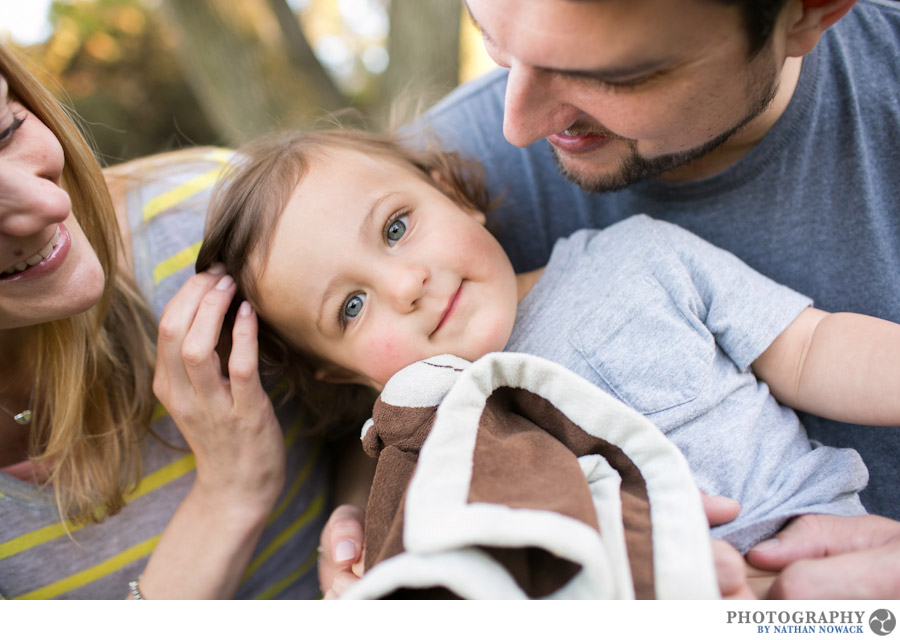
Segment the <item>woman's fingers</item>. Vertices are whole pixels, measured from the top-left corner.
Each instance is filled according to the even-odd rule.
[[[230,400],[227,396],[227,387],[221,371],[221,364],[216,348],[225,316],[236,291],[236,287],[232,278],[225,274],[215,285],[202,296],[181,348],[181,355],[187,375],[196,394],[201,397],[207,397],[218,405],[223,404],[230,405]]]
[[[236,407],[249,407],[260,402],[260,398],[263,393],[258,371],[258,322],[257,317],[249,302],[243,301],[239,307],[232,334],[232,346],[228,366],[232,397]]]

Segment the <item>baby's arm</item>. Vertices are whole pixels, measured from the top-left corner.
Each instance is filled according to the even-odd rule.
[[[802,312],[752,365],[756,375],[768,384],[774,396],[782,403],[797,409],[835,420],[870,425],[900,425],[900,325],[873,317],[850,313],[828,313],[811,307]]]

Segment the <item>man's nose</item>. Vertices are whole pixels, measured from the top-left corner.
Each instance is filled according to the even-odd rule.
[[[566,103],[563,96],[557,95],[560,88],[552,76],[552,72],[537,69],[514,61],[510,66],[505,97],[503,131],[505,138],[512,144],[519,147],[524,147],[552,134],[561,132],[577,119],[580,112],[576,107]]]

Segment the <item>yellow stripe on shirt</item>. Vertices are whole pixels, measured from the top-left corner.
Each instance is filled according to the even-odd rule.
[[[271,585],[261,593],[253,598],[257,600],[266,600],[275,598],[306,573],[314,566],[319,554],[318,550],[314,550],[310,556],[296,569],[280,580]]]
[[[316,517],[322,512],[325,502],[325,490],[322,490],[311,503],[304,513],[302,514],[286,528],[270,543],[259,554],[248,567],[244,574],[242,581],[246,581],[253,573],[261,567],[263,563],[285,544],[296,534],[303,529],[308,522]]]
[[[0,560],[13,556],[62,536],[69,532],[74,532],[82,528],[85,524],[64,523],[60,522],[46,526],[0,544]],[[188,473],[194,469],[196,465],[193,453],[187,455],[144,477],[136,490],[126,496],[126,502],[131,502]]]
[[[194,265],[203,241],[199,241],[170,257],[157,263],[153,270],[153,278],[155,284],[185,268]]]
[[[162,212],[173,207],[179,203],[213,185],[221,174],[223,167],[219,167],[193,178],[173,189],[154,198],[147,202],[143,209],[143,218],[145,222]]]
[[[90,568],[36,590],[17,596],[12,599],[49,599],[83,586],[112,573],[133,562],[149,555],[153,550],[161,537],[161,534],[142,542]],[[123,599],[126,594],[123,588]]]

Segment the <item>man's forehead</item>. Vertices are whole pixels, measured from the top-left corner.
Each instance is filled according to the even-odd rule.
[[[708,0],[527,0],[464,0],[474,24],[481,30],[488,47],[538,68],[590,71],[593,66],[608,70],[668,59],[690,49],[703,48],[725,36],[732,37],[742,26],[739,8]]]

